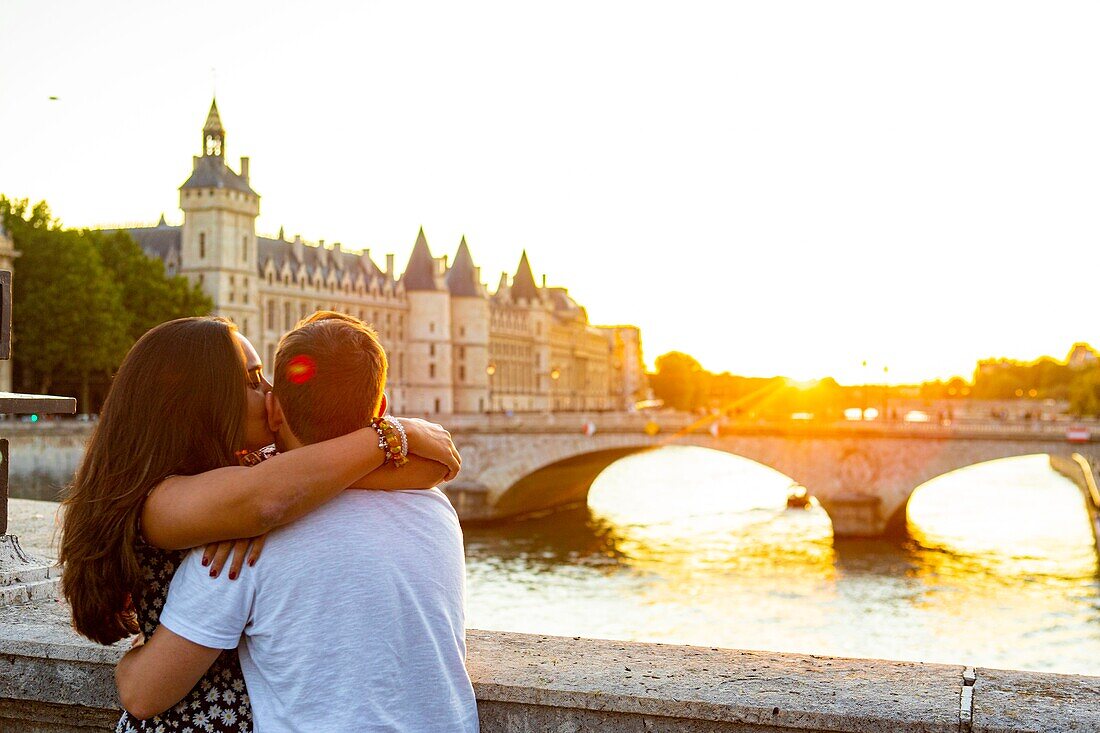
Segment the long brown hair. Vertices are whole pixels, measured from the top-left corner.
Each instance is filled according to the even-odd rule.
[[[237,463],[234,452],[243,446],[246,403],[246,376],[233,324],[223,318],[183,318],[159,325],[142,336],[129,351],[114,378],[96,426],[87,445],[81,465],[63,503],[64,516],[59,561],[66,565],[60,586],[72,609],[73,625],[78,632],[99,643],[110,644],[139,630],[131,600],[143,576],[135,551],[139,518],[146,495],[169,475],[192,475]]]

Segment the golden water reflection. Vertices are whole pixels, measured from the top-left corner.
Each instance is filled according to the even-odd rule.
[[[855,656],[910,659],[1100,674],[1100,580],[1080,495],[1073,484],[1050,471],[1044,456],[984,464],[942,477],[920,489],[911,501],[911,538],[897,541],[833,541],[829,517],[817,504],[804,511],[784,508],[791,480],[757,463],[696,448],[678,447],[630,457],[611,466],[593,485],[588,508],[489,528],[467,530],[469,625],[480,628]]]

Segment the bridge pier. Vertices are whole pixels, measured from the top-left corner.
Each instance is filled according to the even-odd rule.
[[[818,501],[829,515],[833,526],[834,538],[878,538],[886,532],[889,517],[882,517],[882,499],[877,496],[851,494],[828,497],[818,497]]]

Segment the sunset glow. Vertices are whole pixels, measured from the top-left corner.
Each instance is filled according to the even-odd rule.
[[[199,131],[215,88],[227,134],[228,158],[250,155],[252,184],[262,197],[259,232],[285,232],[406,260],[422,224],[435,252],[453,255],[463,234],[490,287],[526,247],[537,276],[567,287],[595,323],[639,324],[647,361],[674,348],[691,354],[713,372],[896,383],[971,373],[980,357],[1063,357],[1075,340],[1097,340],[1094,318],[1072,278],[1089,264],[1100,235],[1094,204],[1100,197],[1100,98],[1088,92],[1100,55],[1094,36],[1100,11],[1094,4],[936,3],[907,6],[864,2],[765,4],[694,3],[676,6],[561,3],[539,10],[507,4],[200,3],[162,7],[133,2],[6,2],[0,57],[0,126],[8,143],[0,170],[0,193],[47,201],[70,227],[180,219],[177,192],[199,150]]]

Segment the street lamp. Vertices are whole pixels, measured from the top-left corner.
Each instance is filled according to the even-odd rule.
[[[888,405],[889,388],[888,381],[888,366],[884,366],[883,369],[884,376],[883,397],[883,420],[889,420]]]
[[[860,417],[860,421],[866,420],[867,404],[867,385],[868,381],[867,376],[867,361],[863,359],[862,364],[863,369],[862,372],[863,379],[862,377],[863,384],[860,389],[861,404]]]
[[[495,374],[496,370],[495,364],[491,363],[487,366],[486,371],[487,375],[491,377]]]

